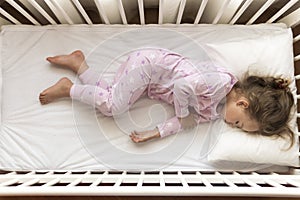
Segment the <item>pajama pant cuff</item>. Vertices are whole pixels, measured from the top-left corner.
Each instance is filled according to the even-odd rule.
[[[93,75],[93,70],[90,68],[88,68],[88,69],[79,75],[79,79],[84,83],[88,82],[88,81]]]
[[[81,94],[78,90],[78,85],[73,84],[70,90],[70,95],[71,99],[80,100],[80,95],[81,97],[80,93]]]

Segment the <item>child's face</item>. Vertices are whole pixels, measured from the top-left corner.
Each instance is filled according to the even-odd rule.
[[[226,103],[224,111],[224,119],[226,123],[233,127],[236,127],[242,129],[243,131],[250,132],[254,132],[259,130],[259,126],[256,120],[251,119],[249,115],[246,111],[249,105],[247,100],[243,99],[240,99],[236,101],[230,101]]]

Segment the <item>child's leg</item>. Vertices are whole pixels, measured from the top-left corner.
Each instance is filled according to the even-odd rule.
[[[68,78],[64,78],[65,82],[61,80],[54,85],[43,91],[40,95],[40,100],[43,105],[51,102],[56,99],[63,97],[70,97],[96,107],[101,112],[106,115],[111,116],[112,114],[117,115],[127,111],[132,104],[142,95],[150,82],[151,66],[145,66],[136,68],[123,77],[118,80],[114,87],[110,87],[106,82],[102,81],[99,82],[99,75],[90,70],[85,61],[83,53],[80,51],[76,51],[70,54],[46,58],[48,61],[54,64],[61,65],[70,69],[79,75],[81,80],[86,84],[90,83],[93,85],[79,85],[73,84]],[[67,86],[67,89],[61,90]]]
[[[134,103],[142,96],[148,87],[150,82],[151,66],[142,66],[134,69],[130,71],[126,74],[121,77],[118,81],[112,88],[112,98],[111,96],[112,104],[112,109],[113,115],[116,115],[121,114],[129,110],[129,109],[132,105]]]
[[[128,111],[132,104],[138,100],[148,87],[150,80],[150,73],[151,67],[140,67],[130,71],[127,75],[124,75],[113,87],[109,87],[105,88],[97,86],[91,85],[80,85],[74,84],[71,89],[70,94],[71,98],[85,103],[93,106],[99,110],[103,114],[107,116],[118,115]]]
[[[70,90],[70,97],[75,100],[77,100],[90,105],[96,108],[103,114],[107,116],[112,116],[111,108],[112,110],[111,90],[110,88],[104,89],[100,87],[92,85],[81,85],[73,84]]]
[[[95,107],[102,113],[107,116],[111,116],[111,99],[110,90],[105,90],[99,87],[91,85],[78,85],[74,84],[67,78],[61,78],[57,83],[43,91],[40,95],[39,99],[42,105],[47,104],[57,99],[65,97],[70,97],[73,99],[78,100]]]
[[[99,111],[108,116],[121,114],[129,110],[130,106],[139,99],[141,95],[143,95],[150,82],[151,70],[151,65],[143,65],[129,71],[122,76],[118,77],[117,82],[114,81],[114,85],[112,86],[107,83],[102,77],[102,74],[89,68],[81,74],[79,76],[80,80],[87,85],[80,85],[74,84],[71,90],[70,94],[71,98],[81,101],[90,105],[95,106]]]
[[[103,88],[105,88],[109,87],[108,83],[102,78],[102,74],[94,70],[90,69],[85,60],[85,57],[82,51],[78,50],[77,50],[68,55],[60,55],[52,57],[48,57],[47,59],[50,63],[65,67],[66,68],[70,69],[79,75],[79,79],[85,84],[99,86]]]
[[[103,75],[97,71],[94,70],[90,68],[89,68],[81,74],[79,76],[80,81],[84,84],[88,85],[92,85],[100,87],[104,89],[107,89],[111,87],[103,78]]]
[[[43,91],[40,95],[39,99],[42,105],[50,103],[55,100],[65,97],[71,97],[72,99],[81,101],[85,103],[93,106],[99,110],[99,111],[105,115],[110,116],[111,116],[111,99],[110,90],[105,90],[99,87],[91,85],[78,85],[74,84],[67,78],[61,78],[57,83]]]

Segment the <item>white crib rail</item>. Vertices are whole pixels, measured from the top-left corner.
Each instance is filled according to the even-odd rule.
[[[144,1],[142,0],[138,0],[138,7],[139,11],[140,21],[141,25],[144,25],[145,24],[145,20],[144,7]]]
[[[82,23],[93,24],[93,22],[88,15],[84,5],[91,1],[69,0],[62,1],[52,0],[44,0],[48,8],[45,8],[45,4],[40,5],[36,0],[23,0],[19,1],[11,0],[4,0],[16,10],[9,10],[18,12],[25,18],[29,20],[32,24],[39,25],[39,17],[32,15],[25,10],[24,7],[32,13],[38,12],[52,24],[55,24],[54,20],[46,10],[46,9],[50,9],[55,18],[61,23],[73,24],[74,21]],[[267,9],[271,9],[274,4],[279,2],[275,0],[265,0],[266,2],[253,14],[245,14],[245,11],[258,9],[254,5],[255,0],[235,0],[226,0],[219,2],[208,0],[203,0],[199,6],[197,14],[194,18],[194,23],[211,23],[215,24],[219,22],[226,23],[222,19],[232,15],[231,19],[227,23],[231,24],[240,23],[253,24],[258,18],[264,14]],[[146,7],[145,4],[150,0],[134,0],[130,1],[118,0],[111,0],[109,4],[104,1],[98,0],[94,0],[99,15],[104,23],[110,24],[110,21],[117,21],[113,23],[128,24],[124,4],[128,4],[129,9],[136,4],[132,4],[132,2],[137,1],[140,18],[140,24],[145,24],[145,18],[144,11]],[[282,22],[292,27],[300,23],[300,19],[299,0],[290,0],[277,12],[267,20],[265,22],[269,23],[278,22]],[[158,5],[157,6],[159,11],[158,20],[159,24],[165,23],[164,12],[172,12],[168,7],[174,8],[173,13],[177,13],[177,15],[173,21],[178,24],[182,22],[186,4],[191,3],[184,0],[178,0],[174,1],[170,0],[158,0]],[[1,17],[14,23],[18,22],[3,14],[3,12]],[[239,22],[239,18],[243,15],[247,16],[248,20],[243,22]],[[289,12],[293,6],[298,6],[298,8],[291,13]],[[109,12],[112,8],[119,11],[112,14]],[[205,19],[201,21],[201,16],[212,21],[205,21]],[[29,7],[27,1],[34,7]],[[79,16],[83,18],[85,20],[79,20]],[[87,7],[92,5],[90,2]],[[169,23],[169,19],[166,21]],[[119,19],[119,21],[114,19]]]
[[[277,22],[282,22],[286,24],[290,27],[294,27],[298,25],[300,22],[300,8],[299,8],[293,12]]]
[[[283,7],[274,15],[266,22],[268,23],[272,23],[276,20],[284,13],[296,3],[300,0],[292,0],[290,1]]]
[[[89,25],[93,24],[93,23],[82,6],[79,1],[80,0],[72,0],[74,4],[77,8],[80,13],[88,24],[91,24]]]
[[[21,22],[20,22],[7,12],[4,10],[4,9],[0,8],[0,14],[7,18],[7,20],[6,20],[2,18],[5,22],[8,22],[8,20],[14,23],[15,24],[21,24]]]
[[[189,195],[214,196],[238,196],[247,194],[247,196],[281,196],[296,197],[300,195],[300,175],[282,175],[275,173],[265,174],[261,174],[254,172],[249,173],[229,172],[204,172],[200,171],[186,172],[182,171],[166,172],[130,172],[124,171],[120,172],[100,171],[31,171],[29,172],[8,172],[0,175],[0,194],[5,196],[14,195],[115,195],[136,195],[140,196],[153,195],[171,196],[179,194],[183,196]]]
[[[198,10],[197,15],[195,19],[194,24],[198,24],[199,23],[202,16],[204,12],[204,10],[208,2],[208,0],[203,0],[201,3],[201,4]]]
[[[101,18],[104,20],[105,24],[110,24],[109,20],[107,16],[104,8],[103,5],[102,5],[100,0],[95,0],[96,5],[100,14]]]
[[[44,16],[50,23],[54,25],[57,24],[53,19],[35,0],[28,0],[29,3],[43,15],[41,16]]]
[[[253,22],[255,22],[258,18],[260,16],[272,5],[272,2],[273,4],[275,0],[269,0],[255,13],[256,14],[252,16],[250,20],[245,24],[249,25],[247,24],[253,24]]]
[[[16,9],[25,17],[31,22],[35,25],[40,25],[40,23],[38,22],[19,5],[13,0],[5,0],[10,4]]]

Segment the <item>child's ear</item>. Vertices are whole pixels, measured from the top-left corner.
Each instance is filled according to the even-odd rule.
[[[249,103],[247,99],[243,98],[239,99],[237,102],[237,106],[242,106],[242,108],[247,109],[249,107]]]

